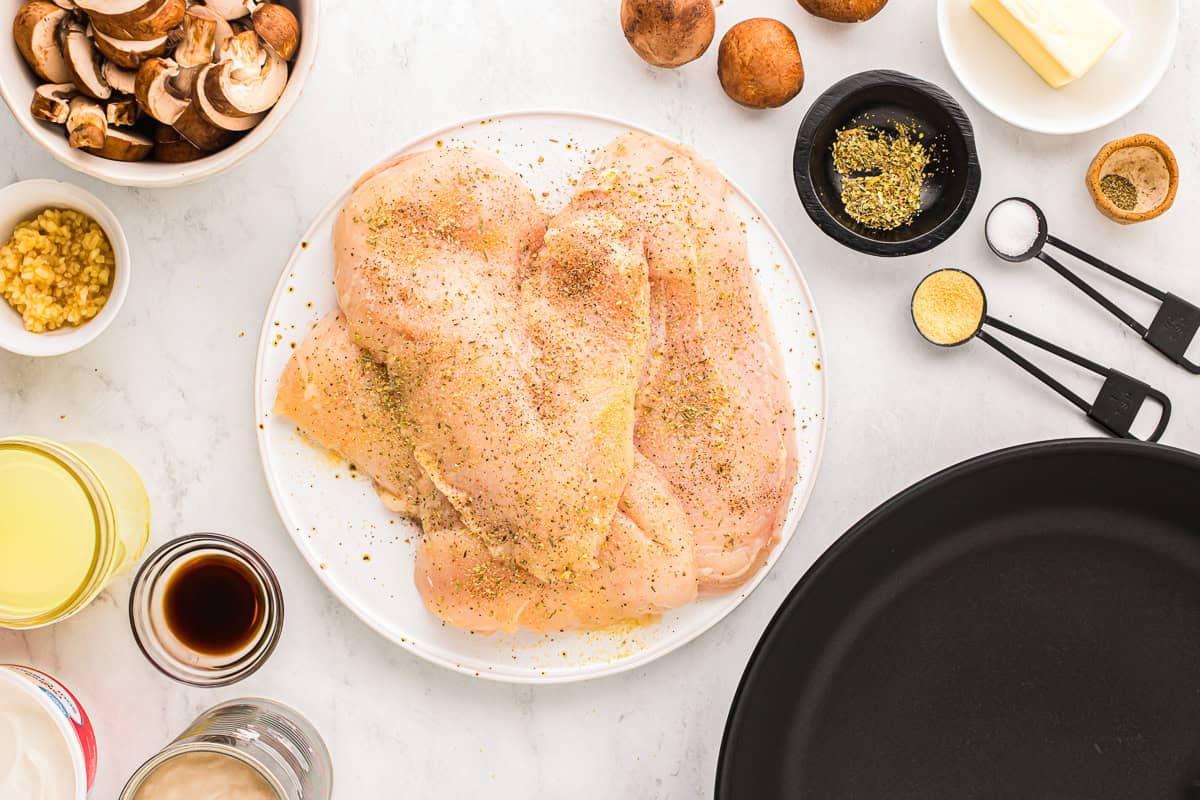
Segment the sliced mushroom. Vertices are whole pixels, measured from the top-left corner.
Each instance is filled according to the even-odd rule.
[[[96,99],[103,100],[108,99],[112,93],[111,87],[107,84],[101,71],[102,57],[87,34],[86,30],[80,23],[69,19],[60,30],[61,47],[72,81],[80,91]]]
[[[290,61],[298,48],[300,36],[299,23],[294,14],[286,7],[277,3],[266,3],[256,7],[252,13],[253,28],[265,44],[276,52],[286,61]]]
[[[232,61],[237,63],[239,79],[246,78],[258,73],[267,60],[267,52],[262,46],[261,41],[252,29],[244,29],[235,33],[235,35],[221,44],[217,51],[216,62]]]
[[[129,20],[143,19],[153,14],[162,0],[74,0],[77,6],[92,15]]]
[[[286,61],[272,49],[259,46],[253,31],[235,35],[226,49],[231,55],[206,73],[205,90],[215,109],[230,116],[246,116],[267,111],[278,101],[287,83],[288,70]],[[250,39],[244,37],[253,37],[254,45],[248,44]]]
[[[136,123],[140,115],[140,108],[135,98],[125,98],[108,103],[105,107],[106,120],[109,126],[131,126]]]
[[[214,107],[207,93],[206,84],[207,73],[218,65],[209,65],[201,70],[197,78],[193,100],[193,104],[198,114],[207,122],[218,128],[233,132],[243,132],[251,129],[259,124],[266,115],[265,112],[243,116],[232,116],[221,112]]]
[[[189,10],[185,16],[183,24],[183,38],[174,53],[174,59],[183,67],[198,67],[211,64],[215,53],[217,30],[217,20],[208,15]]]
[[[136,71],[122,68],[111,61],[106,60],[103,64],[101,72],[106,82],[115,92],[128,95],[134,94],[136,81]]]
[[[206,5],[213,11],[224,19],[230,21],[240,19],[246,16],[250,13],[250,8],[254,0],[206,0]]]
[[[173,126],[181,136],[202,151],[206,152],[212,152],[222,148],[232,141],[234,135],[231,131],[224,130],[210,123],[200,115],[195,104],[190,104],[176,120]]]
[[[145,159],[154,151],[155,143],[152,139],[137,131],[123,130],[108,128],[103,143],[100,147],[85,147],[87,151],[103,158],[119,161],[140,161]]]
[[[119,16],[111,17],[99,14],[92,14],[90,18],[95,29],[113,38],[138,41],[156,38],[165,34],[178,26],[183,20],[186,8],[186,0],[156,0],[157,6],[153,8],[148,16],[142,17]]]
[[[230,25],[235,35],[241,33],[249,31],[253,31],[252,19],[248,16],[241,19],[233,20],[229,22]]]
[[[156,120],[168,125],[173,124],[189,105],[189,94],[179,88],[176,83],[181,74],[181,69],[174,60],[167,58],[153,58],[143,63],[138,71],[135,86],[135,96],[143,111]]]
[[[107,123],[104,110],[95,100],[82,96],[77,96],[70,101],[69,114],[66,123],[69,145],[73,148],[99,148],[103,146],[107,130]]]
[[[51,83],[64,83],[72,80],[62,53],[58,30],[69,14],[66,10],[47,0],[30,0],[19,9],[13,23],[13,33],[16,45],[24,59],[39,77]]]
[[[155,160],[166,163],[180,163],[192,161],[202,157],[206,154],[197,148],[181,136],[173,127],[161,125],[156,128],[154,139],[155,144],[153,153]]]
[[[215,47],[218,51],[225,46],[226,42],[234,36],[235,32],[229,22],[202,3],[197,3],[189,6],[188,13],[216,21]]]
[[[142,41],[136,41],[112,38],[98,31],[93,31],[95,46],[103,56],[123,68],[135,70],[146,60],[164,54],[168,48],[168,36]]]
[[[43,84],[36,88],[31,105],[31,114],[36,119],[58,124],[65,124],[69,116],[71,99],[80,93],[72,83],[61,84]]]
[[[78,7],[74,1],[75,0],[53,0],[55,4],[64,9],[69,10],[76,10]]]

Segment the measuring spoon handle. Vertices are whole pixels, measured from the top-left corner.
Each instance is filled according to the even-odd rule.
[[[1130,429],[1147,399],[1153,399],[1161,406],[1162,411],[1158,424],[1146,441],[1157,442],[1165,432],[1172,413],[1171,401],[1164,393],[1137,379],[1114,369],[1109,369],[1095,403],[1088,412],[1089,417],[1106,429],[1124,438],[1136,438],[1130,433]]]
[[[1157,299],[1161,300],[1165,298],[1166,293],[1134,276],[1052,235],[1048,235],[1047,243],[1052,245],[1074,257],[1131,286]]]
[[[1154,430],[1146,441],[1157,442],[1165,432],[1171,416],[1172,408],[1170,400],[1165,394],[1143,382],[1116,370],[1103,366],[1005,322],[986,316],[985,323],[1054,355],[1102,376],[1105,380],[1095,401],[1090,403],[987,331],[980,330],[978,337],[1080,409],[1096,424],[1112,435],[1122,438],[1136,439],[1130,430],[1147,399],[1155,400],[1162,407],[1162,413]]]
[[[1085,294],[1108,311],[1141,336],[1146,337],[1148,329],[1106,296],[1045,252],[1041,252],[1036,257]]]
[[[1048,236],[1047,243],[1161,301],[1162,305],[1149,327],[1143,325],[1091,285],[1043,251],[1036,257],[1139,334],[1145,341],[1175,363],[1193,374],[1200,374],[1200,365],[1187,359],[1186,354],[1200,330],[1200,307],[1173,294],[1164,292],[1117,268],[1053,236]]]
[[[1200,366],[1186,358],[1186,354],[1200,329],[1200,308],[1173,294],[1166,294],[1163,303],[1144,337],[1145,341],[1192,374],[1200,374]]]

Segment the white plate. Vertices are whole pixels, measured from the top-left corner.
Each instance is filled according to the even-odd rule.
[[[971,7],[971,0],[939,0],[938,12],[939,32],[944,52],[959,81],[976,100],[995,115],[1017,127],[1045,134],[1077,134],[1103,127],[1127,115],[1146,99],[1163,77],[1171,61],[1179,29],[1179,0],[1105,0],[1127,29],[1125,35],[1088,75],[1058,90],[1051,88]]]
[[[349,187],[324,210],[293,253],[271,300],[260,340],[256,376],[256,418],[260,451],[269,487],[283,521],[306,559],[332,592],[374,629],[423,658],[464,673],[510,682],[566,682],[612,674],[647,663],[694,639],[734,609],[764,577],[795,529],[814,483],[824,439],[826,399],[825,364],[815,309],[807,285],[780,235],[745,194],[734,186],[732,204],[748,226],[750,253],[783,349],[797,415],[800,480],[793,493],[781,541],[772,554],[767,568],[734,593],[703,599],[668,614],[657,624],[634,626],[618,631],[478,636],[446,626],[425,608],[412,580],[414,553],[420,526],[387,513],[366,477],[352,474],[344,461],[304,440],[290,421],[270,415],[279,377],[293,349],[322,317],[337,307],[333,283],[332,220],[349,195]],[[494,152],[521,174],[550,211],[563,207],[572,193],[569,178],[581,175],[594,150],[633,128],[625,123],[590,115],[559,112],[525,112],[471,121],[434,133],[401,149],[401,153],[445,145],[467,145]]]

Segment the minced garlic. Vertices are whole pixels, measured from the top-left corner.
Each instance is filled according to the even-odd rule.
[[[115,259],[112,246],[100,225],[83,213],[72,210],[48,208],[34,218],[20,223],[7,244],[0,248],[0,295],[21,315],[26,329],[36,333],[52,331],[66,325],[79,325],[95,317],[107,301],[112,287],[115,269]]]

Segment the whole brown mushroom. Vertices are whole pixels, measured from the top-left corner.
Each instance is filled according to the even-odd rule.
[[[712,0],[623,0],[621,10],[621,23],[626,38],[631,46],[643,60],[655,67],[674,68],[693,61],[704,54],[713,40],[715,31],[715,11]]]
[[[742,105],[754,109],[775,108],[786,104],[801,91],[804,81],[804,68],[795,36],[787,26],[777,20],[766,18],[753,18],[737,24],[726,33],[719,46],[718,75],[722,86],[730,98]]]
[[[818,17],[832,21],[846,23],[862,22],[870,19],[880,12],[887,4],[887,0],[798,0],[799,4],[810,13]]]
[[[300,30],[298,21],[293,13],[283,5],[276,3],[265,3],[257,6],[252,13],[252,24],[255,31],[264,42],[273,49],[286,61],[291,61],[299,46]]]

